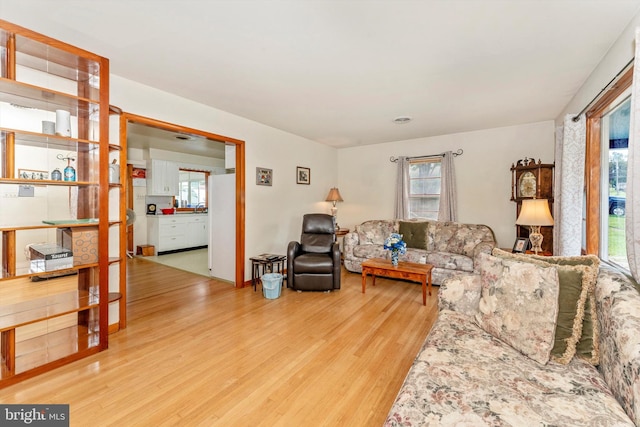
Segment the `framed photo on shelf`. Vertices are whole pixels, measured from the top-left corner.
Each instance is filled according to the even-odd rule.
[[[296,169],[296,183],[298,184],[302,184],[309,185],[310,183],[310,168],[302,167],[298,166]]]
[[[529,243],[529,239],[527,238],[521,237],[517,237],[512,250],[512,253],[525,253],[528,247]]]
[[[272,186],[272,169],[263,168],[261,167],[257,167],[256,170],[256,185]]]
[[[49,172],[45,171],[38,170],[22,169],[18,169],[18,176],[20,179],[39,180],[49,180]]]

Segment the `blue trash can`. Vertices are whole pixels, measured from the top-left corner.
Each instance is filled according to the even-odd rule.
[[[283,279],[283,275],[279,273],[268,273],[261,276],[262,286],[263,292],[263,296],[268,299],[275,299],[280,298]]]

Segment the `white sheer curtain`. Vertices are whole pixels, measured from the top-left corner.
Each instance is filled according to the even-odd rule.
[[[628,147],[628,154],[626,200],[626,230],[626,244],[627,256],[631,273],[636,281],[640,281],[640,171],[636,171],[640,166],[640,150],[637,144],[640,143],[640,105],[638,101],[640,94],[640,29],[636,29],[636,40],[634,66],[632,85],[631,102],[630,127]]]
[[[403,220],[407,218],[409,213],[409,162],[406,156],[399,156],[397,162],[396,196],[394,213],[395,219]]]
[[[561,256],[573,256],[580,255],[582,243],[582,219],[583,211],[586,138],[586,119],[582,114],[577,122],[572,120],[575,115],[565,115],[563,127],[556,130],[554,209],[554,254]]]
[[[457,198],[453,158],[453,154],[450,150],[444,153],[441,163],[441,187],[439,208],[438,217],[438,221],[457,221]]]

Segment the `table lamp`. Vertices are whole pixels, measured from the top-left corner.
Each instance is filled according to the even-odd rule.
[[[338,202],[342,202],[343,200],[339,192],[338,188],[334,187],[332,188],[331,188],[326,200],[327,201],[333,202],[333,206],[331,209],[331,215],[332,215],[334,219],[335,229],[338,230],[339,228],[337,221],[337,210],[336,203]]]
[[[532,249],[536,255],[543,250],[541,246],[543,240],[543,236],[540,232],[540,226],[550,226],[554,224],[554,221],[551,215],[548,202],[546,199],[528,199],[522,201],[521,211],[516,221],[517,225],[529,226],[530,230],[529,238],[532,244]]]

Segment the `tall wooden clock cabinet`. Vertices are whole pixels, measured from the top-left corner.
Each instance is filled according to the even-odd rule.
[[[540,159],[536,162],[533,158],[524,158],[511,165],[512,179],[512,189],[511,200],[516,203],[516,220],[520,214],[523,200],[536,198],[537,199],[548,199],[550,211],[553,213],[553,209],[554,197],[553,192],[554,170],[554,164],[543,164]],[[547,253],[552,253],[553,249],[553,226],[545,226],[540,228],[543,236],[543,250]],[[529,230],[527,226],[516,225],[516,236],[529,238]]]

